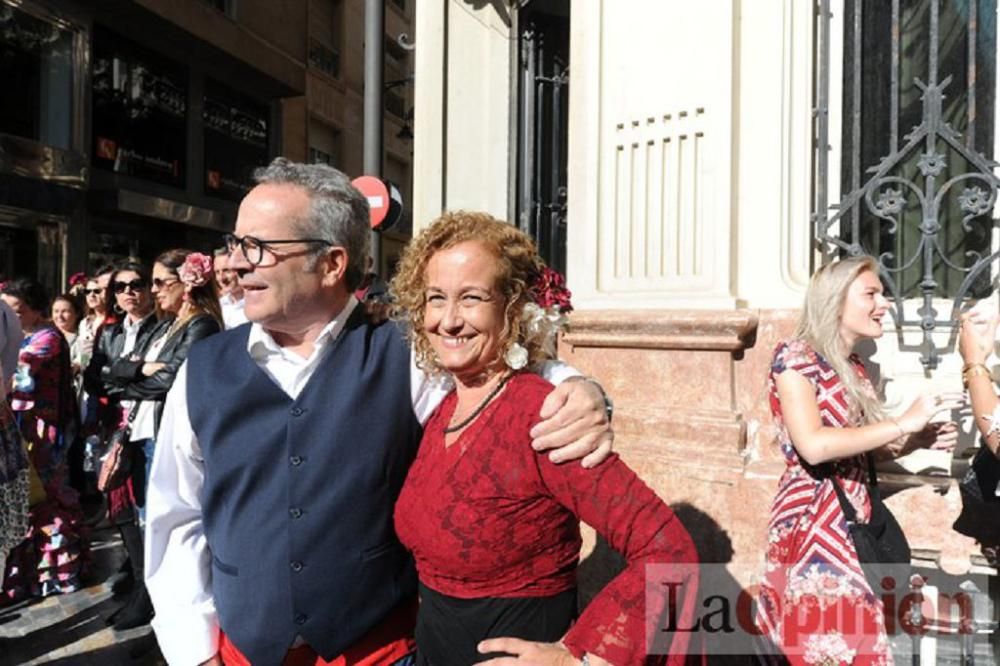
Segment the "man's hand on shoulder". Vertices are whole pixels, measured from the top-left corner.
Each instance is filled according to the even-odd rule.
[[[596,382],[583,377],[569,378],[560,384],[548,395],[541,408],[540,415],[542,419],[531,431],[533,449],[540,451],[550,450],[549,459],[556,463],[581,459],[584,467],[593,467],[601,463],[612,453],[614,436],[609,417],[609,404],[602,389]]]

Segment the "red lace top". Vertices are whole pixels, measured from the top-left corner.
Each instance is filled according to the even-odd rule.
[[[461,598],[547,596],[575,586],[575,572],[581,544],[577,520],[590,523],[629,564],[588,606],[564,638],[565,645],[578,658],[587,653],[598,655],[615,664],[645,663],[647,640],[646,611],[653,623],[663,610],[664,600],[655,597],[647,610],[645,566],[653,563],[698,562],[691,538],[672,512],[616,455],[590,471],[575,463],[556,465],[530,447],[530,430],[552,385],[535,375],[526,373],[513,377],[502,392],[450,446],[445,447],[443,430],[453,415],[457,400],[455,392],[449,395],[427,423],[420,448],[395,507],[395,526],[402,543],[413,552],[421,583],[440,593]],[[675,639],[670,651],[680,655],[686,648]]]

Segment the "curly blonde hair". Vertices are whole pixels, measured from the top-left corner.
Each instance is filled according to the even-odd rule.
[[[426,302],[426,268],[431,258],[437,253],[468,241],[479,242],[496,261],[497,285],[505,300],[505,326],[500,338],[501,353],[496,365],[503,366],[505,354],[516,341],[527,349],[529,364],[535,364],[551,358],[540,339],[526,338],[522,318],[525,306],[533,301],[528,289],[545,266],[532,239],[512,225],[483,212],[455,211],[444,213],[412,240],[401,257],[396,275],[391,281],[392,317],[406,324],[418,367],[432,374],[439,374],[443,372],[424,329],[424,318]]]

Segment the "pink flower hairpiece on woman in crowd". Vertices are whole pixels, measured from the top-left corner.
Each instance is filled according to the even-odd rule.
[[[193,252],[188,254],[183,264],[179,268],[177,272],[179,278],[189,292],[193,288],[202,286],[208,283],[211,278],[213,271],[213,260],[206,255],[198,252]]]
[[[77,272],[70,276],[68,280],[68,283],[71,288],[73,287],[82,286],[87,282],[88,278],[86,274],[82,272]]]

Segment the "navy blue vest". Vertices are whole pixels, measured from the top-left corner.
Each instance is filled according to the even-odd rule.
[[[187,388],[189,417],[204,454],[205,474],[202,505],[204,529],[212,556],[212,589],[222,629],[254,665],[279,664],[297,634],[327,660],[333,658],[371,629],[400,601],[416,593],[416,576],[409,556],[397,540],[393,525],[393,507],[419,443],[421,429],[412,409],[409,348],[395,324],[368,325],[359,306],[296,400],[292,400],[252,360],[246,351],[249,324],[197,342],[189,353]]]

